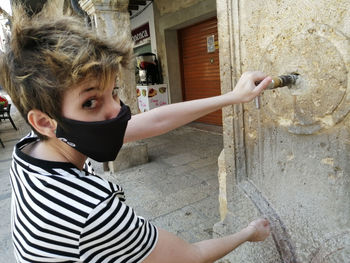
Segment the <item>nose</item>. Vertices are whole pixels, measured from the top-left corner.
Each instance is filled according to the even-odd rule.
[[[121,108],[120,103],[119,101],[116,101],[113,99],[105,103],[105,118],[106,120],[114,118],[119,114]]]

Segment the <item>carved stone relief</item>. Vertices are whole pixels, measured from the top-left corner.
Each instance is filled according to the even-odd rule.
[[[350,230],[335,235],[324,241],[322,245],[316,252],[314,256],[312,256],[311,263],[332,263],[349,262],[350,256]]]
[[[272,74],[278,75],[295,72],[300,74],[300,78],[295,85],[264,93],[262,97],[262,103],[266,110],[267,114],[277,121],[279,125],[286,127],[291,133],[300,134],[312,134],[321,130],[332,127],[343,120],[350,111],[350,74],[350,39],[342,33],[333,28],[326,25],[313,24],[308,27],[302,32],[297,32],[293,27],[289,30],[285,30],[281,33],[270,43],[261,59],[261,69]],[[282,45],[280,42],[287,38],[287,34],[290,42],[286,45]]]

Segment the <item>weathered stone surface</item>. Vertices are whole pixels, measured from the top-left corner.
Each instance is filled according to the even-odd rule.
[[[162,15],[169,13],[173,13],[182,9],[187,8],[197,3],[203,1],[201,0],[185,0],[181,1],[165,0],[156,0],[155,3],[160,12],[161,16]]]
[[[226,171],[225,162],[225,156],[224,151],[223,149],[219,156],[218,161],[218,172],[219,192],[219,209],[221,220],[225,220],[228,211],[227,206],[227,200],[226,181],[227,175]]]
[[[227,216],[223,221],[236,227],[232,230],[237,230],[250,220],[253,214],[267,216],[272,223],[273,239],[270,244],[274,249],[262,249],[266,244],[258,244],[254,247],[246,246],[229,255],[226,260],[235,262],[350,262],[349,248],[350,212],[350,172],[348,164],[350,159],[350,86],[349,77],[350,55],[349,48],[350,24],[348,19],[350,12],[350,2],[345,0],[333,1],[326,0],[318,1],[265,1],[263,5],[258,1],[225,0],[217,2],[222,93],[231,90],[242,72],[249,70],[262,70],[271,75],[279,75],[295,72],[300,73],[300,78],[296,85],[272,91],[265,91],[261,98],[261,108],[257,111],[254,102],[224,110],[224,135],[226,168]],[[217,232],[227,233],[224,226],[217,224],[215,228]],[[237,217],[241,218],[238,223],[234,221]]]

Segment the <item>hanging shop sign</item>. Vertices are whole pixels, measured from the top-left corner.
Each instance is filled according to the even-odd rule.
[[[139,27],[134,29],[131,33],[132,33],[132,39],[136,45],[137,44],[138,44],[145,41],[146,40],[150,38],[150,34],[149,23],[147,23]]]

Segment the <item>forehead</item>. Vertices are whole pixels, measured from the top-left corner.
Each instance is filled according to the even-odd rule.
[[[82,80],[77,83],[72,85],[68,88],[67,92],[71,94],[76,93],[80,93],[85,90],[90,89],[94,89],[100,91],[102,91],[111,86],[115,84],[116,79],[115,75],[111,75],[107,76],[90,76],[86,77]]]

